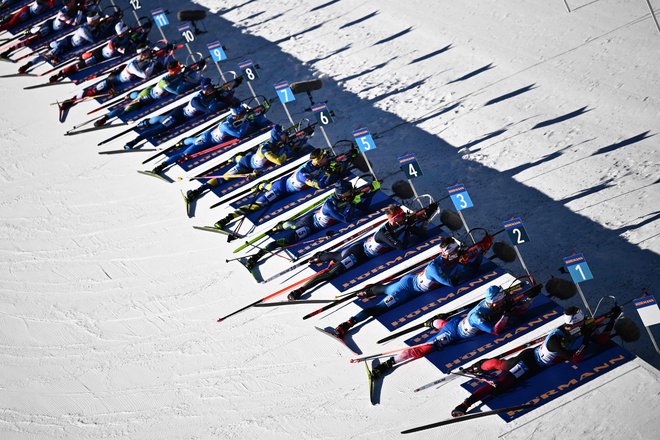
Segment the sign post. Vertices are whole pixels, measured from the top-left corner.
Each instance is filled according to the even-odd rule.
[[[220,67],[219,62],[227,59],[227,55],[224,51],[222,44],[217,40],[207,44],[207,48],[209,51],[213,61],[216,66],[221,77],[223,82],[227,82],[224,73]]]
[[[401,170],[403,171],[412,190],[415,197],[422,208],[425,207],[424,206],[418,195],[417,191],[412,182],[412,179],[416,178],[423,175],[421,168],[414,154],[410,153],[399,157],[398,159]]]
[[[660,349],[649,327],[660,323],[660,311],[654,297],[651,295],[648,296],[640,298],[633,302],[654,346],[656,352],[660,353]]]
[[[376,145],[368,129],[366,128],[361,128],[353,132],[353,136],[357,144],[360,151],[364,158],[368,168],[371,174],[376,178],[376,176],[367,158],[366,153],[367,151],[376,150]]]
[[[464,184],[457,184],[447,188],[450,197],[454,205],[463,224],[465,229],[468,233],[474,245],[476,242],[462,214],[462,210],[473,207],[473,204]]]
[[[288,109],[286,104],[290,102],[295,101],[295,97],[293,93],[290,88],[288,81],[282,81],[273,85],[281,103],[291,124],[295,126],[295,124]]]
[[[169,21],[165,12],[163,8],[152,9],[151,14],[153,19],[156,24],[161,35],[164,41],[168,41],[162,29],[165,26],[169,25]]]
[[[589,313],[593,318],[593,314],[581,289],[579,283],[593,279],[593,276],[582,253],[563,258],[564,259],[564,263],[581,297],[583,302]]]
[[[251,84],[251,82],[258,78],[256,67],[251,59],[239,63],[238,68],[242,73],[247,82],[247,84],[253,96],[258,104],[260,104],[259,100]]]
[[[513,218],[513,219],[503,222],[503,225],[518,257],[518,258],[526,273],[531,277],[531,275],[518,248],[518,245],[529,242],[530,240],[523,223],[520,218]]]

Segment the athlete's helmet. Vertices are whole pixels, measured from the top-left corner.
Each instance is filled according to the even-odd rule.
[[[100,16],[94,11],[89,11],[86,17],[86,20],[87,24],[96,24],[100,20]]]
[[[402,223],[405,219],[405,212],[400,206],[396,205],[391,205],[387,207],[386,212],[387,218],[389,223],[393,225],[398,225]]]
[[[570,327],[576,327],[581,325],[585,318],[584,314],[578,307],[572,306],[564,310],[564,314],[563,316],[565,324]]]
[[[212,80],[209,78],[203,77],[200,82],[200,87],[201,91],[208,91],[213,90],[214,86]]]
[[[449,261],[453,261],[458,259],[459,255],[460,243],[452,237],[445,237],[439,245],[439,253],[442,258]]]
[[[486,292],[485,300],[489,305],[501,303],[505,298],[505,294],[503,290],[500,286],[490,286]]]
[[[173,60],[168,63],[167,66],[168,73],[171,75],[174,75],[182,71],[182,67],[179,61]]]
[[[281,125],[277,124],[271,129],[270,134],[270,140],[271,144],[275,144],[282,140],[284,140],[285,133],[283,130]]]
[[[353,194],[353,185],[349,182],[345,180],[341,180],[336,182],[334,186],[335,189],[334,194],[335,197],[341,200],[346,200],[351,198]]]
[[[121,21],[115,25],[114,29],[117,36],[121,36],[125,34],[128,30],[129,29],[127,25]]]

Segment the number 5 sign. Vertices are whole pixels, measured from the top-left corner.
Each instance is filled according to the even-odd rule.
[[[451,199],[455,207],[459,211],[469,208],[473,206],[473,204],[465,187],[463,184],[458,184],[447,188]]]
[[[407,154],[399,157],[398,159],[400,167],[408,179],[412,179],[423,175],[421,168],[418,163],[414,154]]]
[[[512,243],[516,246],[530,241],[529,237],[526,231],[522,221],[520,218],[515,218],[504,222],[503,225]]]
[[[577,254],[564,258],[564,263],[570,274],[574,282],[577,283],[593,279],[592,274],[583,255],[584,254]]]
[[[353,135],[361,152],[365,153],[364,152],[376,149],[375,143],[367,128],[362,128],[353,132]]]

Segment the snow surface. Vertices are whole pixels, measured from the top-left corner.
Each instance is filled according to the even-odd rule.
[[[347,350],[312,329],[312,325],[334,325],[352,314],[348,307],[314,323],[299,320],[314,305],[255,309],[216,325],[215,318],[276,290],[278,286],[257,286],[239,265],[224,263],[230,252],[222,237],[193,230],[190,225],[216,221],[219,213],[200,208],[195,220],[186,219],[178,187],[137,174],[142,155],[98,156],[96,144],[108,131],[66,138],[62,134],[94,105],[74,107],[67,125],[58,124],[52,103],[75,90],[67,85],[25,92],[22,88],[41,79],[2,79],[1,147],[6,157],[0,166],[2,231],[0,298],[0,439],[196,438],[399,438],[402,429],[443,419],[466,396],[455,381],[439,389],[413,394],[410,390],[440,376],[431,364],[421,360],[385,378],[380,406],[370,406],[363,367],[349,364]],[[533,241],[521,249],[531,270],[545,281],[574,250],[584,253],[596,278],[582,286],[593,307],[601,296],[615,294],[623,303],[647,287],[653,292],[660,270],[660,214],[658,133],[660,129],[660,38],[643,0],[569,1],[574,11],[568,14],[562,3],[513,0],[372,2],[354,1],[144,1],[145,10],[158,6],[175,10],[205,7],[212,10],[197,48],[218,37],[228,49],[227,71],[246,56],[263,66],[256,92],[273,96],[272,83],[324,77],[324,89],[315,93],[339,115],[328,134],[334,140],[350,137],[351,130],[366,126],[380,135],[371,159],[388,186],[399,178],[396,155],[415,151],[426,174],[415,182],[418,190],[442,197],[447,186],[458,181],[466,184],[476,205],[465,213],[469,225],[497,228],[505,218],[521,216]],[[408,436],[414,438],[656,438],[660,388],[658,370],[638,359],[507,425],[493,417]],[[657,367],[660,361],[646,336],[625,347]],[[383,331],[375,323],[358,332],[361,349],[369,354]],[[299,119],[308,103],[301,97],[289,109]],[[16,67],[2,62],[0,74],[12,73]],[[326,288],[317,297],[333,296]],[[627,316],[637,317],[629,304]]]

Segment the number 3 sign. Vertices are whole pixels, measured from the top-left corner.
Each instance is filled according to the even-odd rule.
[[[463,184],[458,184],[447,188],[451,199],[455,207],[459,211],[469,208],[473,206],[473,204],[465,187]]]

